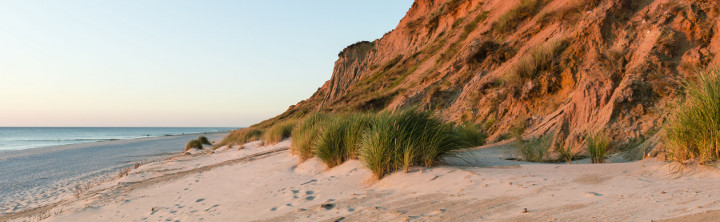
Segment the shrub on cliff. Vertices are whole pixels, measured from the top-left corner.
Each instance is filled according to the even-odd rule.
[[[282,122],[276,123],[266,130],[262,138],[269,144],[275,144],[281,141],[286,138],[290,137],[293,129],[296,124],[297,120],[287,120]]]
[[[201,149],[203,149],[203,145],[201,141],[196,139],[190,141],[186,144],[185,151],[186,152],[192,148]]]
[[[497,32],[503,33],[507,33],[513,30],[526,19],[530,18],[536,14],[539,10],[541,5],[542,5],[542,1],[538,0],[521,0],[520,3],[498,18],[498,20],[494,27]]]
[[[666,130],[667,134],[665,140],[669,159],[680,163],[684,163],[693,160],[703,164],[720,159],[720,69],[715,69],[699,73],[697,81],[693,83],[689,82],[686,84],[687,92],[687,97],[685,102],[676,112],[675,116],[668,124]]]

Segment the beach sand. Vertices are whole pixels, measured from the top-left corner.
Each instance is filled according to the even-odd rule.
[[[673,165],[647,159],[643,168],[641,162],[594,164],[538,164],[507,160],[513,150],[509,145],[495,144],[463,152],[460,159],[449,159],[447,165],[430,168],[412,168],[409,173],[396,172],[378,181],[372,179],[371,173],[356,159],[329,170],[316,157],[300,164],[297,158],[289,154],[289,140],[275,145],[260,147],[257,142],[246,144],[243,149],[225,147],[212,154],[200,154],[180,156],[166,161],[151,163],[132,170],[128,176],[98,186],[76,198],[69,199],[35,218],[50,221],[332,221],[607,221],[646,221],[694,215],[684,221],[702,221],[704,214],[716,215],[720,205],[720,174],[712,170],[687,168],[682,174],[673,171]]]

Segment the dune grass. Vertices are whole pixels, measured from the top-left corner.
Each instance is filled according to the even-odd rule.
[[[209,141],[207,137],[203,136],[199,136],[198,138],[198,142],[199,140],[202,144],[211,145],[212,145],[210,141]]]
[[[241,145],[249,142],[256,141],[262,139],[263,131],[264,130],[252,127],[250,128],[245,128],[233,131],[220,142],[217,146],[221,146],[226,145],[230,146],[235,145]]]
[[[291,119],[282,122],[276,123],[268,128],[263,135],[263,140],[268,144],[275,144],[280,142],[284,139],[290,137],[293,129],[297,122],[295,119]]]
[[[297,123],[293,129],[290,137],[292,141],[291,146],[291,153],[298,156],[301,161],[307,160],[315,155],[315,148],[318,136],[322,131],[322,127],[327,126],[324,122],[330,118],[329,115],[322,113],[313,113],[304,118]]]
[[[377,115],[372,125],[364,134],[360,144],[360,156],[364,163],[373,173],[378,180],[387,174],[402,169],[407,172],[409,167],[415,165],[421,165],[429,167],[435,164],[442,156],[446,155],[451,151],[462,147],[459,137],[454,133],[452,125],[444,123],[437,119],[432,117],[430,113],[408,110],[395,113],[382,113]]]
[[[551,143],[551,137],[547,136],[543,136],[541,137],[534,137],[526,140],[518,137],[516,141],[516,150],[518,154],[524,161],[533,162],[543,162],[548,159],[550,153]]]
[[[571,164],[573,160],[578,158],[579,157],[579,153],[570,146],[569,146],[557,145],[554,150],[558,155],[558,160],[561,161],[568,162],[566,163]]]
[[[333,167],[339,165],[348,160],[357,158],[361,139],[363,134],[371,125],[375,115],[362,113],[355,113],[351,114],[329,115],[326,121],[322,121],[318,140],[315,146],[315,155],[319,158],[329,167]]]
[[[603,163],[607,155],[608,155],[612,148],[610,139],[606,132],[602,131],[602,132],[591,134],[586,137],[586,143],[589,155],[592,163]]]
[[[469,123],[463,123],[455,126],[454,129],[456,135],[460,137],[460,141],[464,142],[466,146],[471,147],[475,147],[485,145],[488,135],[485,129],[475,124]]]
[[[720,158],[720,69],[713,69],[699,73],[696,82],[690,82],[686,83],[687,95],[685,103],[677,110],[673,119],[667,124],[664,142],[667,148],[668,156],[670,160],[684,164],[690,161],[696,161],[701,164],[707,164]]]
[[[411,110],[372,114],[365,113],[333,114],[314,113],[299,121],[293,130],[291,151],[303,161],[312,157],[316,156],[329,167],[337,166],[348,160],[359,158],[373,173],[378,179],[389,173],[402,169],[406,171],[412,166],[422,166],[429,167],[437,164],[441,157],[449,155],[451,151],[461,148],[484,145],[487,133],[479,127],[471,124],[463,124],[457,125],[446,123],[435,117],[429,112],[422,112]]]
[[[186,144],[185,151],[186,152],[192,148],[201,149],[203,149],[203,143],[199,140],[195,139],[190,141]]]

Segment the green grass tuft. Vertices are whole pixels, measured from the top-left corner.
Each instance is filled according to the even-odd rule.
[[[322,128],[325,124],[323,122],[328,120],[329,116],[327,114],[319,113],[313,113],[299,121],[292,130],[291,139],[291,153],[299,157],[301,161],[305,161],[315,155],[315,148],[318,136],[322,132]]]
[[[560,161],[568,162],[566,163],[571,164],[573,160],[578,158],[579,156],[578,152],[571,147],[573,146],[564,146],[560,145],[556,147],[554,151],[559,154],[558,155]]]
[[[551,144],[551,137],[547,136],[540,137],[534,137],[527,140],[520,139],[516,141],[516,148],[518,153],[523,160],[530,162],[544,162],[549,157]]]
[[[666,130],[667,134],[664,140],[667,149],[669,159],[684,164],[690,161],[696,161],[703,165],[720,158],[720,69],[714,69],[708,71],[699,73],[697,81],[693,83],[690,82],[686,83],[687,93],[687,97],[685,102],[676,112],[675,116],[668,124]]]
[[[395,113],[384,113],[378,114],[369,130],[365,132],[362,138],[360,154],[364,163],[378,179],[389,173],[402,169],[407,172],[410,166],[419,165],[429,167],[435,164],[442,156],[447,155],[451,151],[461,147],[458,137],[453,131],[452,126],[432,117],[430,113],[408,110]]]
[[[195,139],[190,141],[186,144],[185,151],[186,152],[192,148],[201,149],[203,149],[203,143],[199,140]]]
[[[212,145],[208,139],[208,138],[204,136],[200,136],[199,138],[198,136],[198,140],[203,144],[210,145]]]
[[[263,134],[263,130],[250,127],[252,128],[245,128],[233,131],[220,142],[217,146],[221,146],[226,145],[230,146],[235,145],[241,145],[250,142],[260,140]]]
[[[269,144],[275,144],[280,142],[284,139],[290,137],[293,129],[297,121],[292,119],[288,120],[282,122],[276,123],[266,130],[263,136],[263,140]]]
[[[485,129],[474,124],[470,123],[462,123],[454,127],[455,134],[459,137],[462,142],[466,143],[465,146],[471,147],[475,147],[485,145],[488,135]]]
[[[603,163],[606,156],[608,155],[612,148],[610,139],[606,132],[601,132],[593,134],[586,136],[586,141],[588,152],[590,156],[592,163]]]
[[[362,135],[371,125],[374,116],[370,114],[346,114],[342,115],[335,115],[323,122],[322,131],[316,145],[316,156],[322,160],[328,167],[333,167],[339,165],[348,160],[357,158]]]

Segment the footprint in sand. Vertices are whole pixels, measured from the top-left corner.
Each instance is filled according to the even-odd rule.
[[[595,192],[586,192],[585,195],[590,196],[603,196],[603,194]]]
[[[200,198],[202,199],[198,199],[194,202],[201,202],[205,200],[204,198]]]

